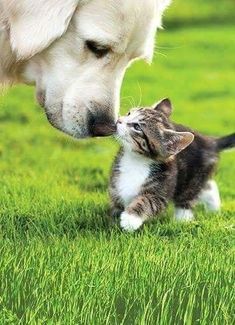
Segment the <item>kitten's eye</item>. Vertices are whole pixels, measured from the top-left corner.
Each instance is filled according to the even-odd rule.
[[[141,131],[141,128],[139,124],[137,123],[133,123],[133,126],[134,130],[139,131]]]
[[[129,112],[125,115],[129,116],[131,113],[132,112]]]
[[[101,45],[100,45],[97,43],[93,41],[89,41],[89,40],[85,43],[87,47],[92,53],[94,53],[97,58],[101,58],[108,54],[108,53],[110,50],[111,49],[105,46]]]

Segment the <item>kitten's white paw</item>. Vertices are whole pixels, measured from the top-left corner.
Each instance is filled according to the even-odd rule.
[[[120,224],[121,228],[125,230],[125,231],[132,232],[138,229],[143,223],[143,222],[140,217],[136,216],[138,215],[130,214],[124,211],[121,215],[120,218]]]
[[[199,201],[203,203],[206,206],[204,207],[210,211],[214,211],[215,212],[220,210],[221,203],[219,191],[216,182],[213,180],[209,180],[206,185],[205,189],[203,189],[199,196]]]
[[[194,216],[192,211],[190,209],[176,208],[175,211],[175,219],[178,221],[189,222],[193,220],[194,220]]]

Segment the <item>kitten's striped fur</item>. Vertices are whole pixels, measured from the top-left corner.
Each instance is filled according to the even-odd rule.
[[[191,209],[196,201],[200,199],[210,201],[210,208],[219,209],[219,195],[215,182],[212,191],[208,186],[212,184],[209,180],[212,174],[218,159],[218,151],[235,145],[235,135],[218,139],[204,136],[183,126],[170,122],[169,117],[171,113],[171,102],[165,98],[152,109],[146,108],[140,108],[132,111],[126,116],[119,119],[117,125],[117,135],[122,145],[113,165],[110,186],[111,208],[113,216],[120,216],[120,222],[123,229],[132,231],[140,227],[143,222],[164,210],[170,200],[173,200],[176,207],[176,218],[180,220],[191,220],[193,216]]]

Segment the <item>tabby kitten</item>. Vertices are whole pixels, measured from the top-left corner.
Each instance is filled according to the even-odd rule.
[[[169,119],[172,109],[170,99],[162,99],[153,109],[145,108],[139,108],[131,111],[125,117],[120,117],[117,123],[117,137],[120,141],[122,146],[113,164],[110,186],[111,207],[113,216],[120,216],[120,225],[124,230],[133,231],[139,228],[145,220],[156,215],[165,209],[169,201],[173,201],[175,206],[175,219],[188,221],[193,220],[192,208],[196,202],[202,202],[210,210],[217,211],[220,207],[220,197],[216,183],[211,178],[217,162],[219,152],[224,149],[235,146],[235,134],[219,138],[204,136],[184,126],[173,123]]]

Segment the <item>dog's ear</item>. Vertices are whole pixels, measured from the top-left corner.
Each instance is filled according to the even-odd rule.
[[[12,0],[10,1],[4,1],[4,14],[6,18],[10,36],[11,47],[18,60],[22,60],[27,59],[40,52],[50,45],[53,41],[61,36],[67,29],[74,12],[75,12],[79,0]]]
[[[168,6],[170,5],[171,1],[172,0],[156,0],[157,2],[157,21],[158,27],[162,28],[162,17],[163,13]]]

